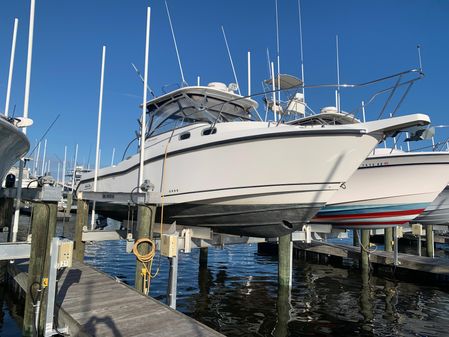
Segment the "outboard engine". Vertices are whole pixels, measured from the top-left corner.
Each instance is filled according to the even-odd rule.
[[[5,187],[7,188],[11,188],[15,187],[16,177],[14,174],[10,173],[6,176],[5,181]]]

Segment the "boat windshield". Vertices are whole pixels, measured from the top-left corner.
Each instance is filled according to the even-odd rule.
[[[147,103],[147,111],[150,120],[147,132],[147,136],[158,134],[176,128],[186,125],[201,122],[211,123],[253,120],[252,111],[257,108],[257,102],[249,98],[238,95],[230,91],[208,87],[195,86],[197,87],[184,87],[167,94],[154,99]]]

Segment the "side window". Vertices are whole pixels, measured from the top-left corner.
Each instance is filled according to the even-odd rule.
[[[186,132],[184,133],[183,133],[179,136],[179,140],[182,140],[189,139],[191,135],[190,136],[190,132]]]
[[[206,128],[208,129],[204,129],[202,132],[202,134],[203,136],[208,135],[215,134],[217,133],[217,129],[215,128]]]

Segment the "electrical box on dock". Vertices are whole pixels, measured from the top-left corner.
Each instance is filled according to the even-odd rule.
[[[420,224],[413,224],[412,227],[412,231],[413,235],[417,235],[420,236],[424,235],[423,226]]]
[[[161,237],[161,252],[162,256],[171,257],[177,256],[177,243],[178,235],[173,235],[163,234]]]
[[[58,257],[57,266],[58,269],[63,268],[69,268],[72,266],[73,248],[73,241],[66,239],[61,239],[59,243]]]

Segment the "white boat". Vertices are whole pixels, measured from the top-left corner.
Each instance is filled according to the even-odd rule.
[[[317,214],[310,222],[322,224],[331,224],[337,227],[348,228],[382,228],[405,224],[411,221],[424,211],[449,182],[449,152],[423,152],[409,153],[393,149],[380,148],[371,153],[354,174]],[[357,123],[361,123],[351,115],[336,112],[335,108],[330,107],[323,109],[321,113],[303,118],[292,123],[306,125],[313,124],[336,124],[340,125]]]
[[[423,225],[449,225],[449,187],[447,186],[429,206],[416,218],[411,222],[415,223],[419,223]]]
[[[29,141],[25,134],[16,126],[17,120],[8,118],[0,114],[0,181],[2,181],[11,168],[21,157],[27,153],[30,147]]]
[[[311,221],[315,223],[325,223],[344,228],[382,228],[405,224],[411,221],[421,214],[435,199],[449,182],[449,152],[422,152],[410,153],[388,149],[376,149],[375,153],[369,156],[341,190],[337,192]]]
[[[252,110],[257,107],[257,102],[236,94],[223,85],[215,83],[210,86],[184,87],[152,100],[146,104],[151,123],[146,140],[144,177],[164,196],[164,221],[193,226],[206,226],[225,233],[266,237],[276,237],[293,231],[313,217],[319,209],[323,207],[356,170],[369,153],[385,136],[407,127],[429,123],[429,117],[419,114],[359,124],[314,126],[294,126],[271,122],[251,121],[249,116]],[[98,170],[97,192],[122,192],[131,193],[138,188],[139,158],[136,154],[114,166]],[[97,204],[97,212],[119,220],[127,219],[128,206]],[[77,190],[81,192],[93,190],[94,171],[83,175]]]

